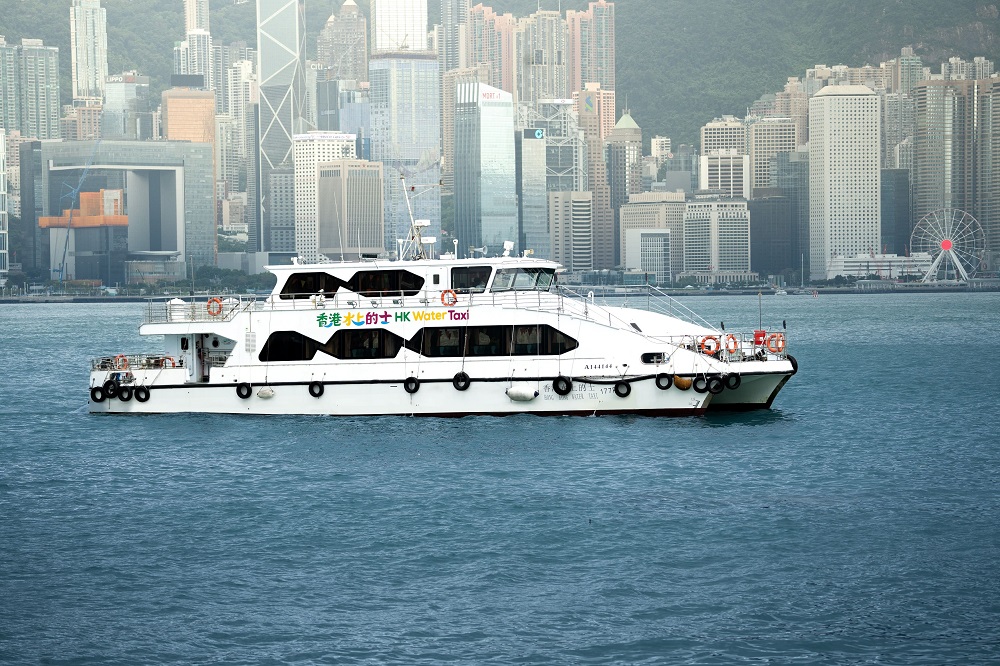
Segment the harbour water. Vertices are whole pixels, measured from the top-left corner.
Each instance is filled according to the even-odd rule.
[[[789,349],[801,366],[769,412],[696,418],[263,418],[198,416],[98,417],[86,413],[88,358],[123,351],[153,351],[136,333],[143,305],[2,305],[0,313],[0,663],[359,663],[986,664],[1000,661],[1000,389],[995,348],[1000,322],[1000,293],[763,298],[764,325],[788,322]],[[757,327],[757,297],[690,298],[683,302],[731,330]]]

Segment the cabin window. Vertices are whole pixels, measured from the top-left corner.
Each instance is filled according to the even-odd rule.
[[[406,348],[427,357],[441,357],[464,356],[473,357],[508,356],[559,355],[578,348],[578,341],[547,325],[521,325],[517,326],[493,326],[424,328],[404,344]]]
[[[419,293],[424,284],[424,278],[405,270],[374,270],[372,271],[359,271],[350,279],[349,288],[356,293],[363,296],[374,296],[397,295],[413,296]]]
[[[434,274],[433,277],[433,284],[435,285],[439,285],[440,283],[440,274]]]
[[[645,353],[641,355],[641,362],[645,364],[652,364],[656,365],[664,363],[665,356],[663,352],[656,352],[654,353]]]
[[[533,268],[511,268],[498,270],[491,288],[492,292],[513,291],[548,291],[553,281],[555,271],[551,268]]]
[[[493,269],[489,266],[472,266],[468,267],[459,267],[451,269],[451,288],[458,293],[477,293],[484,292],[489,281]]]
[[[313,273],[294,273],[290,275],[283,286],[279,295],[280,299],[306,299],[319,294],[332,295],[342,288],[347,287],[347,283],[325,272],[315,272]]]
[[[358,359],[377,359],[394,358],[402,347],[403,339],[387,330],[375,328],[361,328],[339,330],[325,343],[318,342],[295,331],[281,331],[272,333],[259,354],[259,361],[267,363],[275,363],[313,360],[318,352],[343,360]]]

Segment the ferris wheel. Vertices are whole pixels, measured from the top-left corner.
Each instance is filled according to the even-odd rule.
[[[935,282],[941,280],[968,280],[980,267],[985,249],[985,235],[979,222],[970,214],[959,209],[944,208],[925,215],[915,226],[910,239],[910,246],[913,253],[928,253],[932,259],[931,265],[923,280],[925,282]]]

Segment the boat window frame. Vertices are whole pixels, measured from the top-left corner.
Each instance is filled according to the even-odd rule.
[[[477,264],[468,266],[458,266],[450,269],[450,285],[452,290],[459,294],[484,293],[489,287],[493,274],[494,266],[486,264]]]
[[[534,266],[530,267],[517,266],[519,267],[501,268],[497,269],[489,290],[494,293],[501,293],[513,291],[538,291],[549,292],[555,281],[556,268]]]

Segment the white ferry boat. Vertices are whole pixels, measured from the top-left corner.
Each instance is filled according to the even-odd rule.
[[[784,332],[726,332],[693,320],[675,300],[664,300],[666,310],[604,305],[557,285],[558,263],[523,257],[502,256],[470,259],[452,258],[305,264],[268,267],[278,280],[267,298],[219,297],[149,301],[140,332],[142,336],[163,336],[163,353],[120,353],[91,360],[89,410],[95,413],[204,413],[451,416],[516,414],[557,415],[637,414],[671,416],[700,415],[711,409],[767,409],[798,366],[787,352]]]

